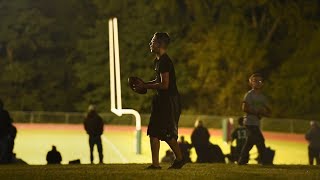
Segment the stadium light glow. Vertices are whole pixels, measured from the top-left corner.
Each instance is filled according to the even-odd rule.
[[[117,18],[112,18],[110,19],[109,20],[109,46],[110,80],[110,92],[111,112],[112,112],[118,116],[122,116],[124,114],[130,114],[134,116],[136,121],[136,152],[137,154],[141,154],[141,117],[138,111],[137,111],[133,109],[122,109],[121,85],[120,70],[119,44],[118,37],[118,27]]]

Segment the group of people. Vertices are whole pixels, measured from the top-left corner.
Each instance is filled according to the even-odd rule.
[[[104,128],[104,124],[103,120],[99,114],[97,113],[96,108],[95,106],[91,104],[88,108],[88,111],[84,120],[83,125],[84,123],[84,128],[89,137],[90,158],[90,161],[92,165],[94,161],[93,150],[94,152],[94,146],[97,146],[97,148],[99,156],[99,163],[103,165],[103,149],[101,139],[101,135],[103,134]],[[47,153],[46,159],[48,164],[60,164],[62,160],[61,153],[57,150],[56,146],[52,145],[52,150]],[[75,161],[70,161],[69,164],[80,163],[79,160],[73,160]]]
[[[170,147],[175,157],[175,159],[170,169],[181,169],[187,161],[182,153],[182,149],[177,142],[178,136],[178,124],[181,111],[180,97],[176,83],[176,76],[173,63],[167,53],[167,49],[171,40],[168,33],[158,32],[153,35],[150,44],[150,51],[155,54],[154,64],[155,76],[154,80],[147,82],[142,81],[137,83],[135,89],[149,89],[156,90],[156,94],[153,96],[152,103],[151,114],[147,133],[150,138],[150,144],[152,156],[152,163],[146,169],[161,169],[159,162],[159,151],[160,145],[159,141],[165,141]],[[271,164],[270,157],[270,149],[265,147],[265,140],[260,128],[260,122],[262,117],[269,117],[271,114],[271,107],[267,97],[262,91],[264,81],[263,76],[259,73],[254,73],[249,78],[249,84],[251,88],[245,95],[243,99],[241,109],[245,114],[241,122],[244,126],[232,135],[237,139],[239,145],[235,149],[236,154],[235,158],[238,165],[244,165],[248,163],[249,157],[249,152],[255,144],[259,154],[258,162],[261,164]],[[198,157],[197,161],[202,162],[207,160],[208,149],[213,149],[208,142],[209,135],[204,129],[197,132],[205,137],[201,141],[192,143],[196,150]],[[309,148],[311,153],[310,158],[317,148]],[[313,140],[308,136],[309,142]],[[316,156],[320,156],[318,152]]]
[[[13,151],[14,147],[14,143],[16,136],[17,132],[17,128],[13,125],[13,121],[8,111],[5,110],[3,101],[0,98],[0,164],[4,164],[19,163],[23,162],[25,164],[21,159],[17,159]],[[103,126],[104,128],[103,120],[97,113],[94,105],[89,105],[88,112],[84,120],[84,127],[86,131],[89,136],[90,158],[92,164],[94,159],[93,154],[94,145],[96,145],[99,153],[99,162],[103,164],[103,153],[101,140],[101,136],[103,132]],[[46,159],[48,164],[60,164],[62,160],[61,153],[57,150],[56,146],[52,145],[52,150],[47,153]]]
[[[160,145],[159,141],[165,141],[171,148],[176,158],[170,168],[181,169],[186,162],[183,157],[181,150],[177,142],[178,136],[178,124],[181,111],[180,97],[176,83],[176,76],[174,67],[170,57],[167,55],[167,49],[171,39],[167,33],[157,32],[152,38],[150,44],[150,51],[155,54],[156,57],[154,61],[155,79],[148,82],[141,82],[137,83],[135,88],[150,89],[157,90],[152,100],[152,106],[151,115],[148,127],[148,134],[150,138],[150,144],[152,155],[152,164],[146,169],[161,169],[159,162],[159,149]],[[261,91],[263,84],[263,78],[261,74],[255,72],[249,79],[249,83],[252,89],[245,94],[242,104],[242,109],[245,114],[244,119],[244,123],[247,134],[243,147],[239,155],[238,164],[241,165],[247,164],[248,156],[249,152],[254,145],[256,145],[258,149],[262,164],[264,164],[264,154],[265,148],[264,138],[259,127],[261,118],[271,114],[271,109],[267,98]],[[210,136],[209,133],[199,126],[198,131],[194,132],[191,138],[197,153],[198,157],[197,161],[202,162],[207,162],[208,149],[214,149],[208,141]],[[205,138],[194,141],[198,135]]]

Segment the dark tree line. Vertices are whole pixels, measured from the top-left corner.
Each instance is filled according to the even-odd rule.
[[[247,78],[253,72],[262,72],[266,78],[265,90],[272,100],[273,108],[273,116],[281,117],[312,118],[320,117],[319,111],[320,103],[320,47],[320,3],[316,0],[198,0],[165,0],[161,1],[133,0],[58,0],[54,1],[42,0],[14,0],[10,1],[0,0],[0,97],[6,102],[8,109],[21,110],[75,111],[83,111],[89,103],[97,103],[101,110],[109,111],[108,18],[118,16],[123,102],[124,107],[134,107],[143,112],[149,112],[151,92],[145,96],[140,96],[131,92],[127,85],[127,77],[135,75],[149,81],[153,76],[152,64],[153,57],[149,50],[148,44],[155,31],[166,31],[173,37],[169,52],[175,63],[179,89],[183,98],[184,113],[227,115],[241,115],[240,106],[244,94],[248,89]]]

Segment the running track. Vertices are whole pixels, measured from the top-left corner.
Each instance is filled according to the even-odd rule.
[[[33,124],[15,123],[15,125],[19,132],[19,129],[30,130],[59,130],[78,131],[84,131],[83,126],[82,124]],[[303,143],[307,144],[307,142],[304,138],[304,134],[292,134],[288,133],[268,132],[263,132],[264,135],[266,139],[283,141],[296,142]],[[105,133],[109,131],[114,132],[135,131],[135,126],[128,126],[110,125],[106,125],[104,129]],[[179,128],[179,134],[185,134],[183,135],[189,134],[191,135],[193,128]],[[209,129],[210,134],[214,137],[216,136],[220,136],[222,135],[222,131],[218,129]],[[144,133],[146,133],[147,127],[142,127],[143,134]]]

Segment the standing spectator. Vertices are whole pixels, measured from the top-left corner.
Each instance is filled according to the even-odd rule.
[[[0,98],[0,164],[2,164],[9,163],[10,157],[9,158],[10,140],[10,130],[13,125],[12,124],[12,120],[8,112],[4,108],[4,104]]]
[[[93,155],[94,145],[97,145],[97,147],[99,155],[99,163],[103,163],[103,151],[101,139],[101,135],[103,134],[104,126],[103,120],[96,111],[95,107],[94,105],[90,105],[88,108],[88,112],[86,117],[84,121],[84,127],[86,131],[89,136],[90,156],[90,160],[92,165],[94,160]]]
[[[197,163],[201,163],[208,162],[208,160],[206,156],[208,155],[209,140],[210,136],[208,129],[205,127],[204,126],[202,121],[201,120],[197,120],[195,123],[195,128],[192,133],[191,137],[191,141],[194,148],[195,146],[195,148],[197,155]]]
[[[309,164],[312,165],[313,165],[314,159],[316,160],[316,164],[319,165],[320,165],[320,128],[317,122],[313,121],[311,121],[310,124],[310,129],[305,135],[306,140],[309,142],[308,150]]]
[[[56,146],[53,145],[52,148],[52,150],[48,152],[46,157],[47,163],[48,164],[60,164],[62,160],[62,159],[61,155],[59,151],[57,151]]]
[[[178,142],[182,155],[186,163],[191,162],[190,154],[190,150],[192,147],[193,146],[186,141],[185,140],[184,136],[181,136],[180,138],[180,142]]]
[[[245,143],[240,155],[239,159],[238,164],[241,165],[247,164],[247,156],[254,145],[257,147],[259,155],[261,159],[261,163],[264,164],[264,153],[266,148],[265,145],[265,140],[262,133],[260,129],[260,121],[263,116],[269,117],[271,113],[271,109],[268,102],[267,97],[262,93],[263,79],[262,75],[258,73],[254,73],[256,74],[251,75],[249,79],[249,83],[252,89],[245,94],[244,99],[242,105],[242,109],[246,114],[244,117],[244,124],[247,130],[248,135]]]

